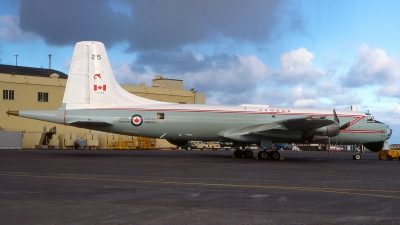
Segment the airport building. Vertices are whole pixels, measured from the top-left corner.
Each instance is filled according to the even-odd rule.
[[[61,105],[68,77],[66,73],[50,69],[5,65],[0,65],[0,88],[2,95],[0,106],[0,148],[45,148],[49,146],[62,149],[74,147],[75,140],[85,140],[88,146],[101,149],[121,149],[144,148],[168,148],[172,146],[165,140],[152,140],[140,137],[135,137],[105,133],[84,129],[76,128],[68,126],[7,115],[6,110],[57,110]],[[126,85],[121,85],[122,88],[133,94],[146,98],[161,101],[185,104],[205,104],[205,94],[190,90],[183,90],[183,80],[169,79],[164,78],[157,74],[149,87],[143,81],[140,86]]]

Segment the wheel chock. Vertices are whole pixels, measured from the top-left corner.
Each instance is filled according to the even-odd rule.
[[[279,160],[282,161],[285,159],[282,157],[281,156]]]

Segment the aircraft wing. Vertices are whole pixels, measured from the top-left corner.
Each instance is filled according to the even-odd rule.
[[[286,130],[294,131],[303,130],[317,129],[326,126],[336,123],[334,122],[336,121],[318,117],[316,118],[311,117],[307,117],[305,118],[299,118],[284,120],[279,122],[282,126],[286,128]]]
[[[104,121],[88,120],[82,121],[84,120],[79,120],[81,121],[74,121],[66,123],[66,125],[77,126],[90,126],[101,127],[105,127],[112,126],[113,124],[109,122]]]
[[[299,132],[307,130],[313,130],[336,123],[334,122],[336,121],[323,118],[304,117],[306,118],[297,118],[277,121],[270,123],[263,124],[252,126],[247,127],[237,130],[229,132],[225,132],[222,136],[229,138],[231,136],[252,135],[250,134],[262,135],[266,133],[275,131],[279,131],[279,133],[283,133],[287,132],[288,133]]]

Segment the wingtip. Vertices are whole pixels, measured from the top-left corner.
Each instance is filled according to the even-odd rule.
[[[19,111],[12,111],[9,110],[6,112],[8,115],[19,116]]]

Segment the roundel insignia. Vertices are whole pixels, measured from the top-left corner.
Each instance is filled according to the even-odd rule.
[[[132,125],[136,126],[140,126],[143,122],[143,120],[142,116],[141,116],[137,114],[136,114],[131,117],[131,121]]]

